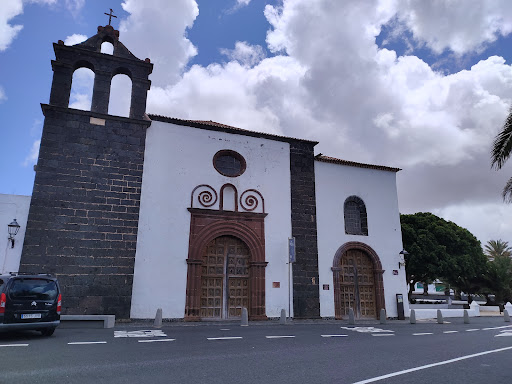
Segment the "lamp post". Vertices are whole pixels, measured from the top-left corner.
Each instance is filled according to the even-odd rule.
[[[405,261],[405,256],[409,254],[404,248],[403,250],[399,252],[399,269],[403,266],[405,267],[406,262]]]
[[[11,248],[14,248],[15,241],[14,237],[18,232],[20,228],[20,226],[17,222],[15,218],[11,223],[8,224],[8,232],[9,236],[8,239],[11,243]]]

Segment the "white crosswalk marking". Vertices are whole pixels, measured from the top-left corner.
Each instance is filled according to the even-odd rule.
[[[346,337],[349,335],[343,334],[335,334],[331,335],[322,335],[320,336],[326,338],[337,337]]]
[[[214,338],[207,338],[207,340],[230,340],[241,339],[244,337],[218,337]]]
[[[140,330],[136,331],[114,331],[114,336],[115,338],[126,337],[167,337],[167,335],[161,330]]]
[[[387,330],[373,327],[341,327],[339,328],[362,333],[384,333],[388,332],[393,333],[395,332],[391,330]]]

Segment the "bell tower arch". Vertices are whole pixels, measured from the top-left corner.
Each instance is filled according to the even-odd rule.
[[[63,314],[114,314],[119,318],[129,318],[130,311],[146,134],[151,122],[145,113],[147,94],[151,84],[149,79],[153,66],[149,59],[139,60],[119,41],[119,32],[110,25],[98,27],[97,34],[79,44],[67,46],[60,40],[53,44],[56,59],[52,61],[53,77],[49,103],[41,106],[45,117],[24,245],[20,265],[20,272],[52,273],[58,276],[63,292]],[[85,111],[69,108],[70,95],[74,71],[83,67],[91,69],[95,74],[91,110]],[[116,74],[124,74],[130,77],[132,84],[129,117],[112,116],[108,114],[111,80]],[[101,53],[101,45],[104,41],[113,44],[113,54]]]

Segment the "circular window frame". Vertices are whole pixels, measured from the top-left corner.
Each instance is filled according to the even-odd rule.
[[[217,172],[224,176],[233,178],[236,177],[241,176],[246,170],[246,161],[244,157],[242,155],[235,151],[231,150],[219,150],[214,156],[212,160],[213,165]],[[216,160],[221,156],[231,156],[235,158],[240,161],[240,170],[238,173],[233,175],[227,174],[218,168],[216,164]]]

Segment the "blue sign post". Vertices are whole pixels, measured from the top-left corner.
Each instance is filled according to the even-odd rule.
[[[295,239],[293,236],[291,239],[290,237],[288,242],[289,246],[289,261],[290,263],[294,263],[296,261],[295,248]]]

